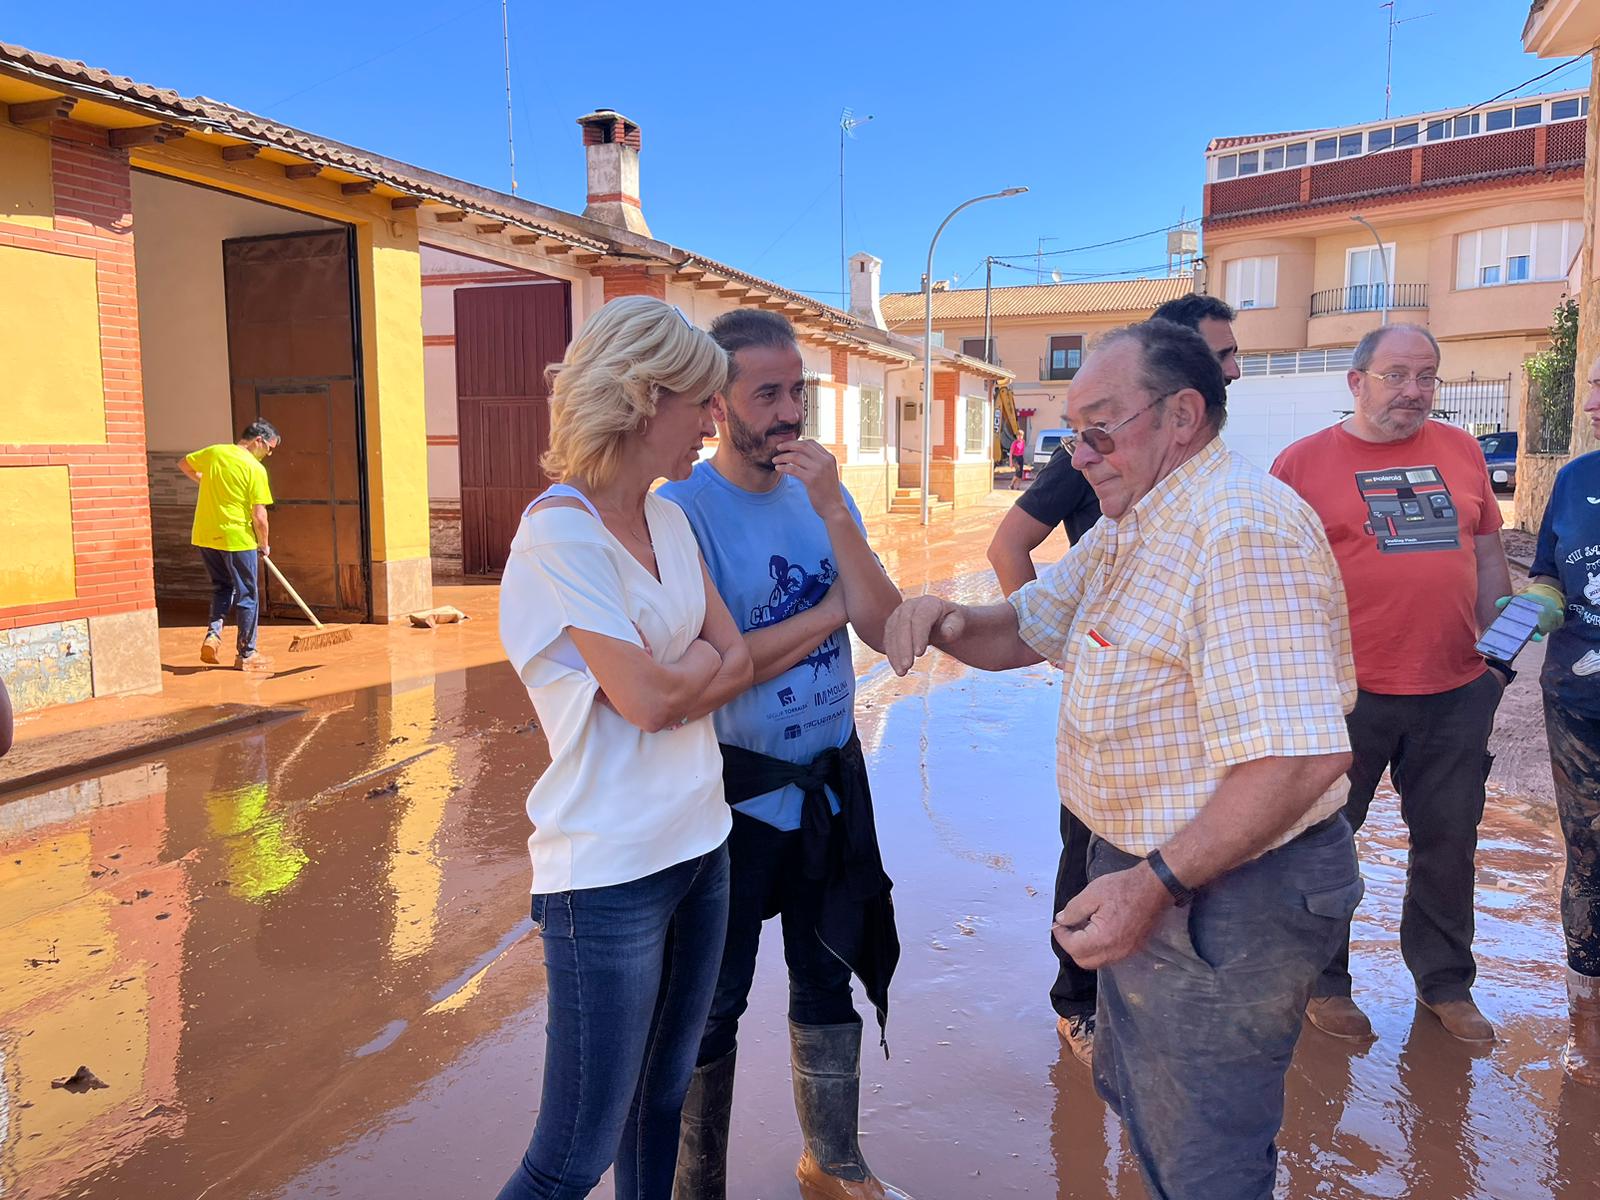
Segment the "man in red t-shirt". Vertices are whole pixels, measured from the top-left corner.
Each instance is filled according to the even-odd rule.
[[[1479,445],[1464,430],[1429,418],[1438,384],[1439,347],[1426,328],[1401,324],[1378,329],[1360,340],[1347,378],[1356,409],[1346,421],[1296,442],[1282,453],[1271,472],[1294,488],[1320,515],[1344,577],[1360,697],[1348,720],[1354,758],[1345,815],[1359,831],[1385,768],[1390,770],[1410,837],[1410,854],[1400,933],[1403,957],[1416,982],[1418,997],[1456,1038],[1493,1041],[1494,1029],[1472,1002],[1475,854],[1489,762],[1487,743],[1510,669],[1487,664],[1473,646],[1496,614],[1495,599],[1510,593],[1509,573],[1499,533],[1502,520]],[[1313,1025],[1336,1036],[1365,1041],[1374,1037],[1369,1020],[1351,998],[1348,930],[1343,949],[1322,975],[1306,1013]]]

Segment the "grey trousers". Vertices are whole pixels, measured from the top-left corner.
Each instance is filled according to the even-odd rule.
[[[1202,888],[1190,908],[1168,910],[1140,952],[1101,970],[1094,1055],[1095,1088],[1122,1119],[1152,1200],[1271,1200],[1276,1172],[1276,1137],[1283,1120],[1285,1080],[1313,983],[1335,949],[1363,890],[1350,827],[1338,814],[1284,846],[1247,863]],[[1136,865],[1141,860],[1096,837],[1090,851],[1090,879]]]

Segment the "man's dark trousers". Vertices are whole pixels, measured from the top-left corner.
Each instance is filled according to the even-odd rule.
[[[1360,830],[1384,770],[1388,768],[1400,799],[1401,814],[1409,832],[1409,865],[1400,928],[1402,955],[1415,980],[1418,996],[1428,1004],[1469,998],[1476,972],[1473,955],[1476,833],[1485,805],[1485,783],[1492,760],[1486,749],[1503,688],[1498,676],[1488,669],[1474,681],[1448,692],[1425,695],[1387,695],[1362,691],[1347,720],[1354,759],[1345,814],[1353,830]],[[1314,989],[1318,996],[1351,995],[1349,931],[1347,926],[1343,943]]]
[[[1061,911],[1087,885],[1089,849],[1092,835],[1087,827],[1063,804],[1060,809],[1060,832],[1062,847],[1054,891],[1052,917]],[[1097,976],[1095,971],[1081,968],[1059,944],[1051,931],[1048,935],[1051,947],[1059,962],[1058,972],[1050,993],[1052,1005],[1059,1017],[1089,1016],[1095,1012],[1097,993]]]
[[[738,1021],[746,1009],[753,980],[762,924],[768,918],[780,915],[790,991],[789,1018],[800,1026],[828,1026],[861,1022],[852,1002],[850,969],[824,945],[816,930],[823,888],[805,872],[800,831],[783,831],[734,809],[728,842],[730,873],[728,926],[722,962],[697,1065],[712,1063],[736,1048]]]

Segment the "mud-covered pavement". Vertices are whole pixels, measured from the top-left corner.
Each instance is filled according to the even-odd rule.
[[[299,683],[291,713],[249,730],[0,802],[0,1196],[184,1200],[255,1197],[489,1197],[525,1146],[539,1092],[544,983],[528,915],[523,797],[546,758],[526,697],[507,667],[439,651],[426,671],[381,684]],[[1061,1049],[1048,1003],[1050,893],[1057,852],[1052,746],[1057,689],[1047,668],[983,677],[936,656],[904,682],[864,652],[859,714],[905,946],[889,1029],[892,1060],[867,1056],[864,1149],[882,1174],[921,1199],[1144,1196],[1087,1073]],[[1565,1030],[1558,917],[1559,834],[1536,780],[1543,733],[1532,720],[1537,672],[1525,669],[1506,705],[1515,745],[1504,745],[1479,857],[1479,1000],[1503,1039],[1486,1052],[1451,1041],[1413,1002],[1394,933],[1403,886],[1404,838],[1393,803],[1378,802],[1362,840],[1369,890],[1356,927],[1356,983],[1381,1039],[1361,1054],[1308,1029],[1290,1079],[1281,1191],[1291,1197],[1588,1197],[1600,1172],[1600,1095],[1565,1085],[1556,1060]],[[797,1138],[789,1092],[781,952],[768,938],[742,1042],[730,1196],[792,1198]],[[927,540],[915,524],[880,525],[879,550],[903,586],[981,599],[992,587],[981,560],[992,511],[972,513]],[[51,1087],[84,1064],[106,1087]],[[493,618],[493,593],[485,588],[474,616]]]

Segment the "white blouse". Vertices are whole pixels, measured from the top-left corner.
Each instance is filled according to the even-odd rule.
[[[648,647],[658,662],[675,662],[700,635],[705,615],[705,595],[697,542],[681,509],[651,494],[645,498],[646,523],[656,556],[659,581],[609,532],[596,514],[567,507],[529,505],[513,541],[501,588],[500,627],[503,647],[527,688],[550,747],[551,762],[528,796],[526,808],[535,829],[528,840],[536,895],[632,881],[713,850],[725,840],[732,823],[723,793],[721,756],[710,715],[660,733],[645,733],[598,699],[599,687],[567,632],[575,628]]]

